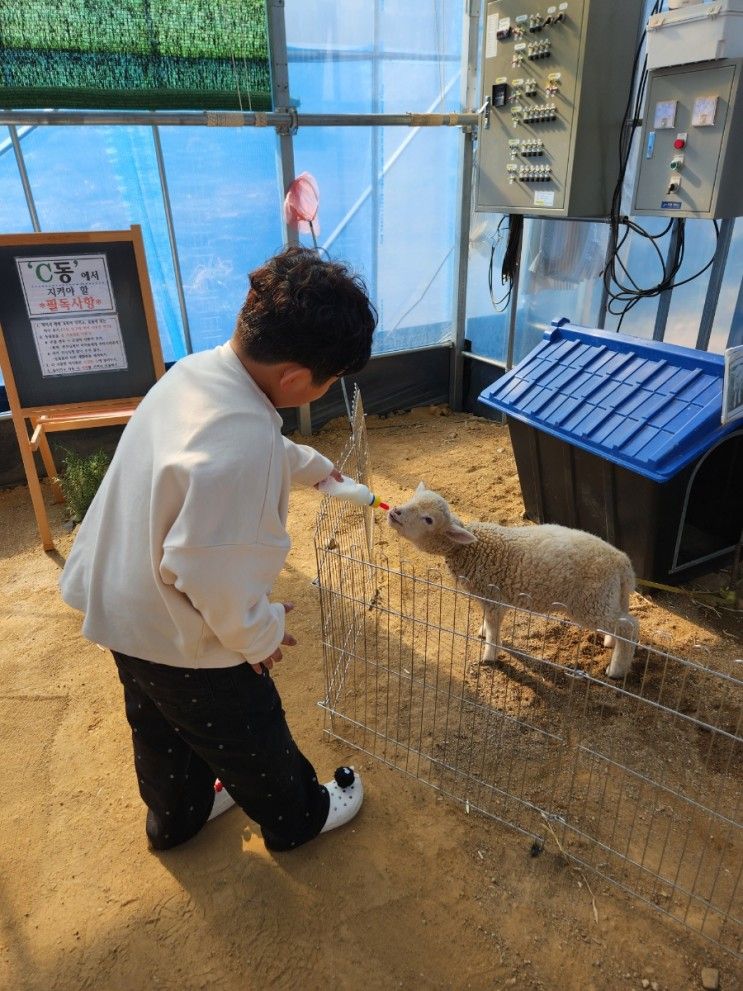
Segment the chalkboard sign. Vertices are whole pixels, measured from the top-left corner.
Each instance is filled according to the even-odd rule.
[[[0,364],[42,544],[49,551],[54,545],[34,456],[38,450],[50,480],[57,475],[47,433],[125,424],[148,389],[165,373],[140,228],[133,225],[130,231],[0,235]],[[59,485],[52,481],[52,492],[60,500]]]
[[[0,236],[0,321],[20,405],[23,409],[142,397],[162,373],[162,357],[153,318],[148,315],[144,296],[137,247],[143,255],[138,227],[129,232]]]

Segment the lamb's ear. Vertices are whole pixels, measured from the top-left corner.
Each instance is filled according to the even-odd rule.
[[[446,536],[454,543],[465,545],[477,541],[477,537],[465,528],[451,522],[445,531]]]
[[[421,480],[415,491],[415,495],[420,494],[426,491],[427,491],[426,484],[422,481]]]

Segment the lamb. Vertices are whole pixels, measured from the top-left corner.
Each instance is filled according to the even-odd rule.
[[[630,593],[635,589],[635,575],[628,556],[598,537],[580,530],[548,524],[525,527],[506,527],[495,524],[474,522],[465,526],[451,511],[445,499],[421,483],[408,503],[389,510],[388,521],[393,529],[424,552],[443,556],[453,577],[465,580],[470,591],[486,600],[494,597],[496,587],[501,601],[513,604],[520,593],[529,592],[534,609],[547,613],[557,601],[564,606],[569,616],[578,624],[605,632],[604,646],[614,648],[606,674],[612,679],[622,679],[629,673],[639,632],[638,620],[628,614]],[[495,661],[499,652],[501,624],[505,610],[491,603],[483,605],[484,621],[480,633],[486,640],[482,661],[486,663]],[[625,641],[611,636],[620,622],[630,631]]]

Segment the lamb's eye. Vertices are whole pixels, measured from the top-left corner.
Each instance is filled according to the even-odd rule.
[[[433,520],[432,518],[428,516],[424,516],[423,519],[425,523],[431,525],[433,524]]]

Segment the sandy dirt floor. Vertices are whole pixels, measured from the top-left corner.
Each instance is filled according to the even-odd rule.
[[[41,551],[27,492],[21,487],[0,493],[0,758],[4,779],[0,842],[0,988],[34,991],[190,989],[340,991],[391,989],[579,989],[583,991],[678,991],[701,988],[701,967],[719,968],[722,991],[743,987],[734,958],[597,878],[592,881],[598,923],[585,884],[553,846],[531,858],[528,839],[444,799],[428,787],[342,747],[323,734],[323,670],[312,532],[319,501],[313,490],[292,495],[290,527],[294,545],[274,597],[297,603],[288,628],[300,642],[273,671],[295,736],[324,778],[341,762],[363,767],[367,798],[355,823],[291,853],[270,855],[242,811],[230,810],[184,847],[159,856],[148,852],[118,680],[109,654],[79,637],[80,617],[62,603],[57,592],[58,571],[75,535],[65,534],[63,507],[51,509],[59,556]],[[520,524],[523,505],[506,428],[435,408],[368,422],[370,451],[378,488],[389,500],[400,500],[422,479],[443,492],[462,516]],[[642,626],[674,653],[707,664],[712,655],[730,664],[742,656],[740,616],[700,608],[684,597],[661,594],[640,603]],[[313,443],[330,457],[337,457],[348,437],[347,425],[337,420],[318,433]]]

